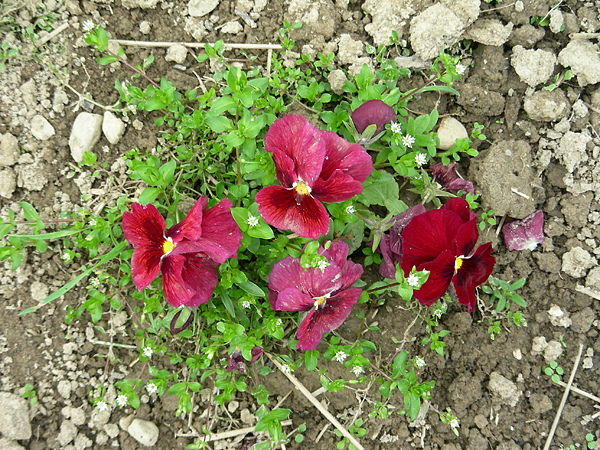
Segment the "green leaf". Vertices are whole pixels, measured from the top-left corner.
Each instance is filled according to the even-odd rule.
[[[164,164],[158,169],[162,177],[163,182],[163,186],[172,183],[174,179],[174,173],[176,166],[176,160],[172,159]]]
[[[219,115],[226,111],[231,110],[229,109],[237,108],[237,104],[234,99],[228,96],[220,98],[213,102],[210,110],[216,114]]]
[[[308,371],[312,371],[316,368],[317,364],[317,359],[320,353],[316,350],[313,350],[305,352],[305,366]]]
[[[229,119],[225,117],[221,116],[207,115],[205,119],[206,124],[216,133],[221,133],[227,130],[231,130],[232,126]]]
[[[117,61],[119,59],[111,55],[106,55],[108,56],[98,57],[97,59],[97,63],[100,65],[107,65]]]
[[[20,239],[43,240],[47,240],[58,239],[63,237],[72,235],[77,234],[81,232],[81,230],[73,229],[67,229],[55,232],[36,235],[10,235],[10,237]]]
[[[247,196],[249,191],[249,186],[246,184],[243,184],[239,185],[233,185],[228,188],[230,194],[237,198],[243,198]]]
[[[249,294],[256,297],[265,297],[265,292],[258,286],[249,280],[244,283],[236,283],[239,287]]]
[[[152,187],[148,187],[144,189],[139,197],[138,202],[142,205],[144,206],[148,204],[153,202],[158,196],[160,194],[160,190],[157,188]]]
[[[37,212],[34,208],[33,206],[26,202],[19,202],[19,204],[22,208],[24,213],[25,219],[28,221],[37,221],[39,220],[39,216]]]
[[[408,355],[407,351],[402,351],[394,358],[393,367],[392,378],[396,379],[405,373],[406,369],[406,363]]]

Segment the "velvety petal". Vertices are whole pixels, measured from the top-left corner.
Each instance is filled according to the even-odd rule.
[[[149,245],[135,248],[134,251],[131,262],[132,278],[135,285],[138,290],[141,291],[151,283],[155,279],[159,272],[163,253],[162,245],[159,247],[154,247]]]
[[[324,202],[331,203],[345,201],[362,192],[363,188],[362,183],[356,180],[349,175],[345,174],[340,170],[336,170],[328,180],[324,181],[323,179],[319,178],[314,185],[312,191],[312,195],[317,199]]]
[[[251,351],[252,358],[251,359],[250,364],[252,364],[261,357],[264,352],[264,350],[260,347],[256,346],[255,345]]]
[[[447,250],[443,252],[433,261],[417,266],[417,270],[428,270],[430,273],[427,281],[423,284],[419,290],[415,290],[413,294],[418,301],[425,306],[429,306],[444,295],[449,286],[454,274],[454,270],[455,258],[451,251]],[[404,270],[405,276],[409,275],[410,269]]]
[[[231,213],[232,202],[228,199],[223,199],[213,207],[203,212],[202,235],[196,242],[193,252],[204,252],[215,261],[221,264],[231,257],[237,258],[237,251],[241,244],[242,234]],[[183,249],[177,249],[177,245],[175,249],[179,253],[183,253]],[[190,252],[187,246],[185,252]]]
[[[206,197],[201,196],[196,202],[188,214],[183,221],[173,226],[167,231],[166,236],[171,237],[174,243],[177,243],[186,238],[193,241],[199,239],[202,233],[203,212],[206,208],[208,201]]]
[[[455,239],[459,229],[464,223],[458,215],[451,211],[441,209],[428,211],[413,218],[405,228],[402,233],[403,247],[403,254],[401,264],[402,269],[406,273],[414,266],[418,267],[423,264],[435,260],[443,251],[448,250],[454,253],[456,244]]]
[[[219,264],[207,256],[200,254],[195,255],[187,255],[182,272],[182,277],[188,287],[195,293],[185,304],[187,307],[194,307],[207,302],[211,297],[218,282],[218,268]]]
[[[391,221],[393,224],[388,233],[390,238],[389,241],[389,247],[393,255],[396,262],[399,262],[403,254],[401,234],[406,226],[415,216],[425,213],[426,211],[425,207],[421,204],[416,205],[411,207],[399,214],[392,217]]]
[[[258,210],[265,222],[282,230],[290,230],[302,237],[315,239],[329,231],[329,216],[324,206],[318,201],[309,195],[298,195],[295,190],[289,190],[279,186],[268,186],[257,193],[255,200],[258,204]]]
[[[283,152],[293,161],[297,175],[311,187],[320,174],[325,156],[325,145],[318,130],[308,123],[304,117],[299,115],[287,115],[275,121],[270,127],[265,136],[265,150],[272,153],[277,167],[282,157],[277,151]],[[282,172],[281,176],[288,182],[291,174]],[[285,162],[285,168],[289,173],[289,164]],[[280,178],[280,183],[284,184]]]
[[[298,178],[298,176],[295,164],[291,157],[284,152],[274,147],[271,151],[276,170],[276,176],[281,185],[286,188],[291,188]]]
[[[543,213],[541,210],[533,213],[521,220],[514,221],[503,226],[502,228],[504,240],[507,250],[511,251],[516,250],[534,250],[538,244],[544,242],[544,234],[543,230],[544,220]]]
[[[134,202],[131,206],[132,212],[123,212],[122,226],[125,239],[135,248],[144,246],[162,247],[165,240],[165,221],[156,208],[151,204],[144,206]]]
[[[306,351],[315,349],[321,341],[323,334],[334,330],[340,326],[346,319],[350,313],[353,305],[356,304],[361,294],[361,289],[349,289],[339,293],[334,297],[328,299],[324,305],[318,309],[309,312],[301,323],[297,332],[297,336],[299,341],[296,347],[297,349]]]
[[[429,167],[432,172],[432,179],[437,182],[445,188],[447,187],[447,184],[459,178],[455,168],[457,162],[451,161],[448,165],[444,165],[440,162],[436,164]]]
[[[444,188],[451,192],[455,194],[461,190],[462,190],[466,193],[474,194],[474,187],[472,182],[459,178],[449,183],[444,186]]]
[[[187,285],[182,277],[182,271],[187,258],[182,255],[169,255],[163,259],[161,270],[163,278],[163,287],[166,299],[169,304],[174,307],[178,307],[182,305],[187,305],[189,301],[194,295],[194,290]]]
[[[299,289],[294,287],[290,287],[285,289],[278,294],[274,310],[279,311],[308,311],[314,307],[315,300],[311,296],[304,293]]]
[[[459,303],[468,306],[468,312],[473,312],[476,303],[475,288],[485,282],[490,275],[495,265],[495,258],[491,256],[492,248],[491,243],[487,243],[478,247],[472,256],[467,259],[463,259],[463,264],[452,280],[454,285]]]
[[[471,253],[478,239],[478,231],[476,217],[468,222],[461,226],[457,233],[456,240],[456,246],[454,251],[456,256],[469,256]]]
[[[451,198],[439,209],[442,210],[452,211],[455,213],[466,223],[477,217],[471,210],[467,202],[462,198]]]
[[[341,170],[344,174],[350,175],[355,181],[364,182],[373,171],[373,164],[370,155],[366,152],[362,146],[355,143],[351,143],[334,132],[324,131],[320,131],[325,143],[326,154],[321,173],[319,178],[326,180],[337,170]]]
[[[373,124],[377,125],[377,129],[373,135],[377,135],[385,130],[385,125],[392,122],[395,122],[397,118],[393,108],[389,106],[380,100],[369,100],[363,104],[351,113],[351,118],[357,131],[361,134],[369,125]]]
[[[386,278],[391,279],[395,279],[396,268],[395,263],[399,261],[395,259],[394,255],[391,250],[389,243],[391,237],[385,234],[381,236],[379,245],[377,250],[382,256],[383,260],[379,268],[380,275]]]
[[[333,241],[327,250],[324,250],[322,254],[328,255],[328,260],[333,261],[340,269],[340,274],[342,279],[342,283],[340,289],[343,290],[348,288],[354,284],[362,275],[363,269],[361,265],[348,260],[348,255],[349,249],[347,244],[342,241]]]

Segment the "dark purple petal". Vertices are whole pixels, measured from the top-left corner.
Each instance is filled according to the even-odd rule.
[[[200,253],[195,255],[184,255],[186,258],[181,275],[187,287],[192,290],[194,294],[187,301],[185,305],[189,307],[194,307],[207,302],[211,297],[218,282],[218,270],[219,264],[204,254]]]
[[[171,306],[176,307],[183,305],[188,305],[189,300],[195,295],[194,290],[187,285],[182,276],[182,271],[187,259],[182,255],[170,255],[164,258],[161,269],[163,280],[163,287],[167,301]]]
[[[461,189],[466,193],[474,194],[474,187],[472,182],[459,178],[454,180],[447,184],[443,187],[450,192],[457,194]]]
[[[535,212],[521,220],[514,221],[503,226],[503,233],[505,245],[509,251],[518,250],[534,250],[538,244],[544,242],[544,234],[543,230],[544,220],[543,213],[541,210]]]
[[[461,266],[452,280],[459,303],[468,306],[468,312],[473,312],[476,303],[475,288],[485,282],[493,270],[495,263],[495,258],[491,257],[492,248],[491,243],[487,243],[478,247],[474,254],[468,258],[463,259]]]
[[[278,293],[278,294],[274,310],[279,311],[308,311],[314,307],[315,301],[313,297],[303,292],[299,289],[294,287],[289,287]]]
[[[340,170],[336,170],[330,178],[325,181],[323,179],[319,178],[313,186],[312,195],[321,202],[331,203],[345,201],[362,192],[363,188],[362,183],[356,180],[350,176],[344,173]]]
[[[389,106],[380,100],[369,100],[363,104],[351,113],[351,118],[357,131],[361,134],[370,124],[374,124],[378,127],[373,135],[377,135],[385,130],[385,125],[396,121],[397,117],[393,108]]]
[[[372,172],[373,168],[372,159],[362,146],[355,143],[351,143],[333,132],[325,131],[320,131],[325,143],[326,155],[320,177],[321,179],[326,180],[337,170],[341,170],[345,174],[349,175],[355,180],[361,183],[365,181]]]
[[[380,242],[378,248],[378,252],[383,256],[383,260],[379,268],[380,275],[386,278],[391,279],[395,279],[396,268],[395,263],[401,261],[397,254],[392,251],[389,244],[391,237],[384,233],[381,237]]]
[[[255,199],[258,204],[259,213],[266,222],[282,230],[290,230],[302,237],[315,239],[329,231],[329,216],[324,206],[318,201],[309,195],[297,194],[296,190],[275,186],[268,186],[258,192]]]
[[[432,172],[432,176],[433,180],[437,182],[445,188],[446,188],[449,183],[459,178],[458,174],[455,168],[456,164],[456,161],[451,161],[448,165],[444,165],[440,162],[434,165],[429,168]]]
[[[207,198],[201,196],[196,202],[188,214],[183,221],[173,226],[167,231],[166,236],[171,237],[174,243],[177,243],[186,238],[193,241],[199,239],[202,234],[203,210],[205,210],[208,202]]]
[[[444,295],[447,290],[454,275],[455,258],[451,251],[445,250],[433,261],[417,266],[417,270],[428,270],[430,273],[427,281],[423,284],[419,290],[415,290],[413,294],[418,301],[425,306],[429,306]],[[409,276],[410,270],[404,269],[405,278]]]
[[[353,305],[356,304],[361,294],[361,289],[349,289],[339,293],[334,297],[327,299],[324,304],[317,309],[309,312],[301,323],[297,332],[298,342],[296,349],[306,351],[315,349],[321,341],[323,334],[334,330],[340,326],[346,319],[350,313]]]
[[[445,204],[440,207],[440,210],[452,211],[460,217],[464,223],[466,223],[477,217],[471,210],[468,203],[462,198],[449,198]]]

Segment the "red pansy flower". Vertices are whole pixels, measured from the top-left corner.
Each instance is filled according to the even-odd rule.
[[[144,206],[137,203],[132,203],[132,212],[123,212],[123,231],[125,239],[135,247],[131,264],[133,282],[140,292],[155,279],[160,269],[163,276],[163,286],[166,298],[169,304],[175,307],[182,305],[193,307],[207,302],[218,282],[218,266],[230,257],[236,257],[237,251],[241,243],[242,235],[230,212],[232,205],[231,200],[225,199],[207,211],[208,198],[200,197],[184,220],[166,230],[165,221],[156,208],[151,204]]]
[[[367,145],[373,142],[379,138],[379,135],[385,132],[385,125],[396,121],[397,117],[393,108],[380,100],[369,100],[361,105],[351,113],[351,119],[357,132],[361,135],[367,127],[373,124],[377,127],[372,137],[361,143]]]
[[[487,280],[493,269],[496,260],[491,255],[492,248],[490,243],[483,244],[473,251],[478,238],[478,231],[475,214],[471,212],[468,204],[463,198],[451,198],[440,209],[428,211],[413,218],[404,229],[402,235],[403,255],[401,265],[406,277],[414,265],[418,271],[426,270],[430,272],[428,280],[414,294],[415,298],[425,306],[429,306],[444,294],[452,281],[460,304],[468,305],[468,311],[472,312],[476,303],[475,288]]]
[[[323,333],[331,332],[342,324],[351,312],[351,308],[358,300],[361,294],[361,289],[351,287],[360,277],[363,271],[362,266],[347,260],[348,252],[348,246],[343,242],[332,242],[328,250],[319,248],[319,254],[325,256],[329,265],[322,270],[317,268],[303,269],[298,258],[287,257],[275,264],[269,278],[269,299],[272,309],[278,311],[298,311],[307,312],[299,327],[297,333],[298,343],[296,348],[300,350],[314,350],[321,341]]]
[[[265,136],[265,151],[272,153],[276,169],[277,178],[282,186],[267,186],[257,193],[256,200],[260,214],[266,222],[280,229],[291,230],[300,236],[314,239],[326,234],[329,228],[329,219],[327,211],[321,202],[339,202],[347,200],[362,191],[362,183],[372,171],[372,160],[360,145],[351,143],[331,132],[317,130],[300,115],[289,115],[275,121]]]
[[[544,235],[543,228],[544,222],[543,211],[540,210],[533,213],[521,220],[514,221],[503,226],[503,233],[505,245],[509,251],[518,250],[534,250],[538,244],[544,242]]]
[[[433,180],[437,182],[445,189],[456,194],[459,190],[463,190],[466,193],[474,194],[474,187],[472,182],[461,178],[455,168],[457,162],[453,161],[446,165],[444,165],[440,162],[430,167],[430,170],[432,170]]]

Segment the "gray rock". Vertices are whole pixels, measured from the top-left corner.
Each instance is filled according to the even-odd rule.
[[[580,86],[585,86],[589,84],[597,84],[600,80],[600,50],[598,46],[587,40],[581,39],[574,39],[558,54],[558,62],[564,67],[570,67],[571,71],[578,77],[578,82]]]
[[[188,14],[193,17],[202,17],[208,14],[214,10],[219,4],[219,0],[191,0],[188,4]]]
[[[160,0],[122,0],[122,6],[128,9],[136,8],[147,9],[154,9]]]
[[[75,439],[74,444],[75,450],[83,450],[91,447],[93,442],[84,434],[78,434]]]
[[[322,35],[326,41],[330,40],[333,36],[334,32],[337,28],[337,22],[339,19],[339,14],[333,2],[329,0],[290,0],[287,12],[284,16],[290,23],[295,22],[302,22],[303,26],[292,34],[293,38],[297,40],[301,39],[310,40],[316,35]]]
[[[337,55],[338,61],[342,64],[352,64],[357,61],[359,57],[363,55],[363,48],[364,46],[362,42],[353,40],[349,34],[342,34],[339,41],[338,46],[338,51]]]
[[[552,409],[553,407],[552,403],[549,397],[543,394],[533,393],[529,398],[529,402],[533,410],[534,414],[542,414]]]
[[[40,140],[45,141],[49,139],[56,133],[53,127],[47,120],[47,119],[40,115],[37,115],[32,118],[31,123],[31,132],[33,136]]]
[[[30,440],[32,433],[29,417],[29,410],[27,402],[23,398],[11,393],[5,392],[0,392],[0,416],[3,420],[0,420],[0,433],[6,438],[12,440]]]
[[[145,446],[150,447],[154,445],[157,442],[159,434],[159,429],[154,423],[147,421],[139,419],[134,419],[129,426],[127,430],[128,432],[136,441]]]
[[[510,218],[523,219],[536,210],[536,203],[532,186],[542,184],[532,169],[531,149],[528,143],[524,141],[498,141],[495,145],[483,151],[476,157],[472,159],[467,178],[473,180],[482,192],[483,208],[493,208],[498,217],[507,214]]]
[[[574,247],[563,255],[562,260],[562,271],[574,278],[579,278],[585,276],[588,269],[594,267],[597,263],[596,259],[590,255],[587,251],[580,247]]]
[[[447,150],[452,147],[457,139],[468,138],[468,132],[461,122],[452,117],[448,116],[443,118],[438,128],[437,133],[440,143],[437,147],[442,150]]]
[[[589,272],[586,278],[585,285],[587,287],[597,291],[600,291],[600,267],[593,267]]]
[[[376,45],[387,44],[393,31],[396,31],[399,37],[402,38],[409,24],[410,17],[416,13],[413,0],[367,0],[363,3],[362,8],[367,14],[371,15],[371,22],[365,26],[365,30],[373,39]]]
[[[86,421],[86,415],[84,411],[81,407],[77,408],[69,407],[69,410],[70,418],[74,425],[79,426],[83,425]]]
[[[74,122],[69,140],[69,144],[71,151],[71,155],[76,162],[82,162],[84,158],[84,153],[92,150],[95,144],[99,141],[101,133],[103,117],[101,115],[82,112],[77,117]]]
[[[64,90],[60,89],[56,89],[54,93],[53,100],[53,104],[52,108],[54,112],[60,113],[64,113],[64,108],[69,102],[68,96]]]
[[[60,396],[65,399],[69,399],[71,395],[71,383],[67,380],[60,380],[57,387],[57,390]]]
[[[593,139],[587,130],[582,131],[584,132],[578,133],[570,131],[564,134],[560,141],[558,148],[554,152],[556,158],[559,159],[566,168],[568,173],[572,173],[583,162],[588,161],[587,148],[587,144]]]
[[[230,34],[234,34],[234,35],[242,32],[243,30],[243,26],[237,21],[230,21],[226,23],[225,23],[221,29],[220,31],[223,33]]]
[[[479,115],[492,116],[500,115],[504,112],[505,101],[504,97],[498,92],[488,90],[478,85],[470,83],[464,83],[459,90],[461,96],[456,100],[464,109],[473,114]]]
[[[395,62],[398,68],[405,68],[413,70],[422,70],[426,69],[430,67],[430,63],[423,60],[417,56],[413,55],[414,56],[399,56],[394,59],[394,63]]]
[[[208,32],[204,24],[204,20],[192,17],[188,17],[190,18],[186,18],[184,29],[188,33],[196,39],[196,40],[201,41],[208,33]]]
[[[77,435],[77,428],[70,420],[66,419],[62,423],[60,429],[57,439],[63,448],[68,444],[74,440]]]
[[[462,38],[465,39],[470,39],[485,45],[496,46],[502,45],[508,41],[513,29],[513,24],[509,23],[505,26],[500,20],[494,19],[479,19],[469,28]]]
[[[119,429],[117,425],[115,424],[107,424],[104,426],[104,430],[109,437],[111,438],[115,438],[117,437],[119,433]]]
[[[552,76],[556,62],[556,56],[551,52],[540,50],[528,50],[518,44],[513,49],[511,59],[511,64],[521,80],[530,86],[534,87],[541,83],[545,83]]]
[[[534,252],[533,255],[537,262],[538,268],[542,271],[555,274],[558,274],[561,268],[561,262],[559,258],[553,253],[549,252],[544,253]]]
[[[465,24],[447,7],[439,3],[428,8],[412,20],[410,26],[410,39],[412,48],[419,57],[425,60],[433,59],[439,55],[442,50],[455,44],[459,39],[465,29]]]
[[[10,133],[6,133],[1,139],[0,146],[0,167],[6,167],[14,165],[18,161],[20,154],[19,144],[17,138]]]
[[[552,91],[544,90],[536,92],[532,95],[524,99],[524,109],[532,121],[551,122],[562,119],[568,115],[570,107],[569,103],[564,93],[561,89],[556,89]]]
[[[167,49],[167,52],[165,58],[167,61],[171,61],[175,62],[179,64],[183,64],[187,56],[188,50],[184,45],[179,44],[175,44]],[[106,121],[106,116],[105,119]]]
[[[572,323],[571,329],[576,332],[583,333],[587,333],[590,329],[596,317],[594,312],[591,308],[587,307],[582,310],[571,315]]]
[[[16,442],[5,438],[0,438],[0,450],[25,450],[25,448],[20,445]]]
[[[151,26],[150,22],[146,21],[142,21],[139,25],[140,32],[145,35],[147,35],[149,34],[151,30]]]
[[[554,33],[560,33],[565,21],[564,17],[561,11],[557,8],[550,11],[550,21],[549,26],[550,30]]]
[[[551,340],[548,344],[544,351],[544,358],[546,363],[548,364],[556,360],[562,355],[563,351],[563,347],[561,343],[555,340]]]
[[[109,142],[114,145],[118,143],[125,131],[126,127],[125,123],[117,117],[110,111],[105,111],[102,124],[102,130],[104,135]]]
[[[13,194],[16,189],[17,185],[17,177],[15,172],[12,168],[8,167],[1,171],[0,172],[0,196],[11,200]]]
[[[49,287],[45,284],[38,281],[34,281],[30,286],[30,290],[32,299],[39,302],[45,299],[48,295],[49,291]]]
[[[41,191],[49,181],[46,175],[47,169],[42,162],[37,161],[32,164],[22,165],[18,168],[18,178],[17,183],[19,187],[23,187],[29,190],[36,191]]]
[[[329,73],[328,77],[328,81],[333,92],[338,95],[342,95],[344,91],[343,90],[343,86],[347,79],[346,75],[342,70],[338,69],[334,69]]]
[[[513,382],[496,372],[491,372],[488,387],[492,393],[500,402],[508,405],[514,407],[517,403],[522,393]]]

